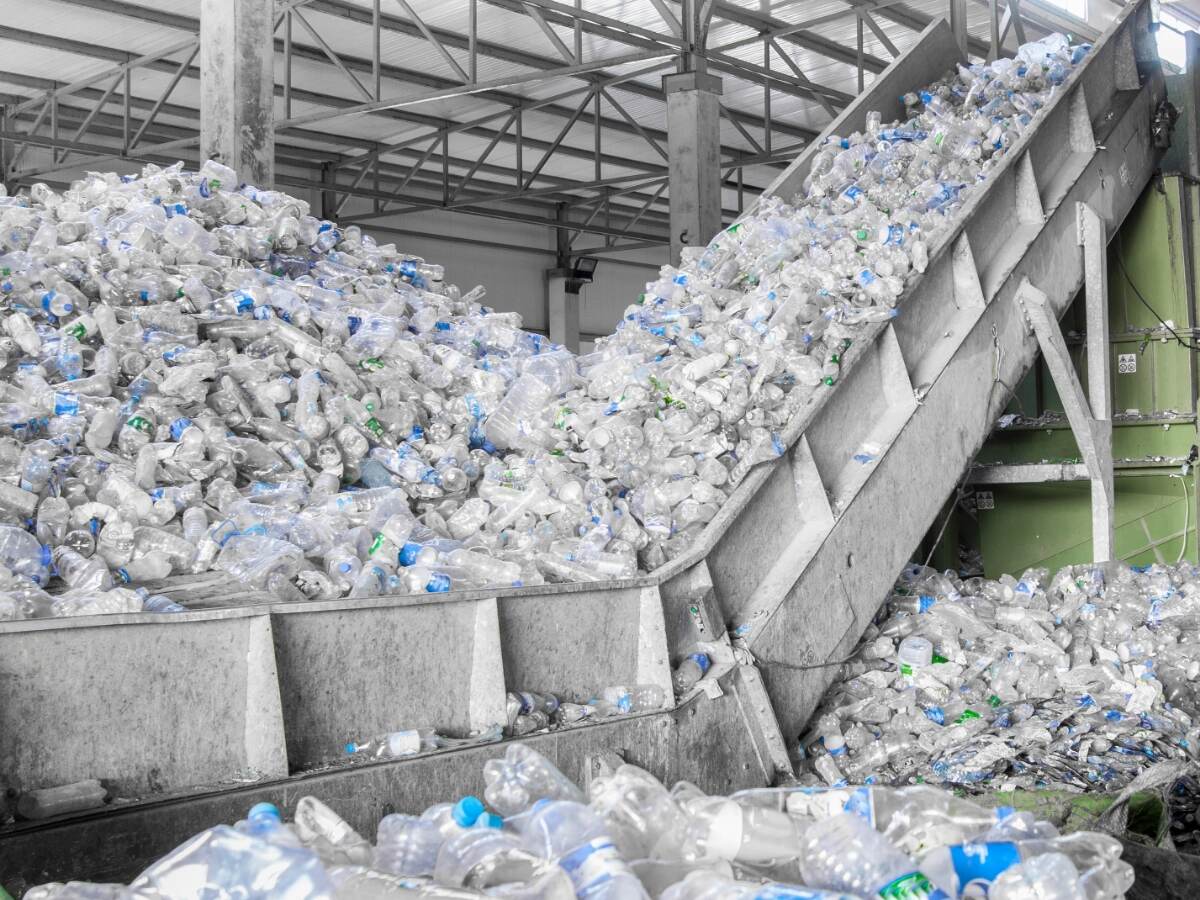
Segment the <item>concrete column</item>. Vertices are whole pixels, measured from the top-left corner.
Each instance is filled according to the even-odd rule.
[[[950,25],[956,41],[964,58],[968,58],[968,38],[966,0],[950,0],[949,17]]]
[[[336,218],[337,193],[331,188],[321,190],[319,212],[322,219],[332,220]],[[335,172],[333,163],[324,161],[321,165],[321,184],[332,186],[335,182]]]
[[[1194,31],[1190,31],[1185,34],[1186,60],[1186,71],[1181,78],[1186,84],[1181,120],[1177,125],[1177,132],[1187,130],[1182,139],[1186,142],[1187,163],[1187,173],[1195,178],[1200,177],[1200,34]]]
[[[578,354],[580,346],[580,295],[570,289],[577,286],[570,279],[571,271],[560,269],[547,270],[548,330],[550,340],[565,347]]]
[[[274,155],[273,90],[274,86],[274,0],[201,0],[201,98],[200,105],[202,158],[213,158],[234,169],[241,180],[266,188],[273,187]]]
[[[687,246],[704,246],[722,228],[720,181],[720,111],[721,79],[694,71],[664,76],[663,87],[667,102],[671,247],[671,262],[678,263],[682,249]]]

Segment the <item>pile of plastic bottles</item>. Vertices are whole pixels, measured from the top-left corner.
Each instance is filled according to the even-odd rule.
[[[1086,831],[1065,835],[1027,812],[982,807],[933,786],[817,790],[800,788],[745,791],[728,797],[710,796],[683,781],[670,790],[645,770],[626,764],[593,780],[586,794],[534,749],[515,743],[484,765],[484,799],[469,796],[430,807],[419,816],[391,814],[381,820],[373,846],[330,808],[311,796],[299,800],[290,824],[273,804],[259,803],[235,826],[220,825],[198,834],[149,867],[127,887],[48,884],[25,894],[33,900],[75,900],[233,896],[245,898],[463,898],[488,896],[572,900],[753,900],[853,900],[858,897],[921,900],[987,896],[994,900],[1117,900],[1133,885],[1134,870],[1120,859],[1122,844],[1114,837]]]
[[[878,625],[872,625],[821,706],[813,732],[801,740],[816,773],[829,783],[874,781],[900,783],[914,778],[968,785],[1054,786],[1087,790],[1116,790],[1156,761],[1195,758],[1200,747],[1200,569],[1190,564],[1136,568],[1118,564],[1066,567],[1051,578],[1045,568],[1026,571],[1019,580],[1005,574],[1000,580],[966,579],[913,565],[903,573]]]
[[[196,173],[147,165],[139,178],[92,173],[61,194],[36,184],[27,197],[0,197],[0,291],[5,309],[0,354],[0,562],[0,616],[11,618],[138,609],[121,585],[216,569],[282,599],[323,599],[621,577],[656,568],[685,550],[752,466],[782,454],[781,429],[814,392],[834,383],[859,323],[886,319],[954,214],[1087,51],[1056,35],[1021,48],[1016,59],[962,68],[907,99],[908,119],[885,124],[872,115],[865,132],[828,138],[815,158],[802,197],[770,199],[651,284],[594,352],[578,357],[521,328],[520,316],[485,309],[482,286],[465,294],[443,282],[443,270],[347,227],[316,219],[302,200],[240,183],[235,172],[210,160]],[[70,589],[71,600],[57,605],[43,592],[53,573]]]

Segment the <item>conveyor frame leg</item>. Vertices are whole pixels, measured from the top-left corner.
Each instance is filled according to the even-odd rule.
[[[1083,247],[1087,322],[1088,392],[1086,396],[1077,375],[1049,298],[1026,280],[1021,284],[1016,297],[1029,319],[1084,460],[1091,483],[1093,546],[1093,559],[1098,562],[1112,560],[1114,551],[1114,496],[1112,452],[1111,396],[1108,352],[1107,279],[1105,260],[1105,228],[1103,220],[1087,205],[1080,203],[1077,207],[1077,241]]]

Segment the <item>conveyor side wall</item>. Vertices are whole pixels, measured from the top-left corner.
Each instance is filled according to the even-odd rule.
[[[591,754],[617,750],[666,777],[692,777],[711,791],[789,775],[788,752],[836,669],[831,664],[851,650],[987,433],[1006,393],[1035,358],[1036,344],[1013,297],[1025,278],[1049,296],[1059,315],[1081,282],[1081,253],[1075,234],[1076,203],[1089,203],[1113,233],[1155,168],[1151,123],[1164,89],[1149,29],[1149,1],[1131,3],[1029,131],[966,204],[955,228],[933,249],[926,274],[911,285],[893,322],[866,329],[846,355],[839,386],[814,392],[785,431],[786,454],[750,473],[690,551],[647,578],[603,584],[577,584],[408,598],[279,605],[260,595],[234,595],[214,576],[166,587],[212,609],[166,617],[146,615],[0,624],[0,754],[6,786],[25,789],[90,777],[106,778],[123,797],[175,791],[257,775],[263,783],[0,831],[0,873],[34,883],[56,877],[127,877],[133,873],[114,861],[114,841],[160,853],[200,827],[233,818],[232,807],[270,796],[287,809],[306,791],[329,799],[369,834],[384,804],[410,811],[453,792],[465,770],[457,763],[502,753],[498,745],[313,776],[303,772],[336,755],[341,742],[386,730],[431,724],[478,728],[498,721],[506,690],[543,689],[582,700],[608,684],[656,683],[670,690],[670,663],[703,639],[724,648],[719,697],[690,697],[676,710],[625,722],[565,730],[537,741],[560,749],[569,775],[583,777]],[[831,133],[858,129],[872,107],[894,115],[902,92],[937,78],[960,58],[947,26],[939,21],[831,126]],[[811,149],[780,177],[776,190],[791,194],[803,180]],[[729,635],[759,658],[759,668],[731,654]],[[377,806],[350,797],[363,786],[377,792]],[[867,442],[876,456],[865,464],[851,458]],[[71,848],[53,859],[37,847]]]

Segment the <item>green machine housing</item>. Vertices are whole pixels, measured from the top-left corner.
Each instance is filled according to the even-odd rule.
[[[1197,399],[1200,392],[1200,273],[1196,262],[1200,249],[1200,181],[1197,170],[1195,74],[1168,78],[1169,95],[1180,112],[1171,150],[1118,233],[1110,236],[1108,251],[1108,292],[1115,498],[1115,556],[1131,564],[1197,562],[1197,528],[1200,521],[1200,494],[1195,461],[1197,443]],[[1021,483],[978,483],[969,475],[954,513],[933,557],[933,565],[983,572],[990,578],[1042,565],[1053,571],[1065,565],[1092,561],[1090,488],[1087,479]],[[1046,364],[1040,358],[1016,387],[1006,415],[978,454],[976,466],[1083,462]],[[1086,384],[1085,309],[1081,294],[1060,321],[1081,380]]]

